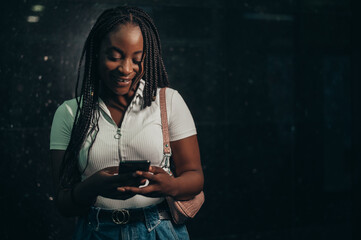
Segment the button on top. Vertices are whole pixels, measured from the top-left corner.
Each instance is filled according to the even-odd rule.
[[[119,139],[121,136],[120,130],[118,127],[117,132],[114,136],[115,139]]]

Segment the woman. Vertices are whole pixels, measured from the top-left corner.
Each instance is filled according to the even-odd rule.
[[[176,177],[172,177],[162,168],[163,152],[163,138],[161,124],[159,102],[159,90],[170,85],[161,55],[161,48],[158,32],[151,18],[141,9],[129,7],[119,7],[104,11],[97,20],[86,40],[79,66],[76,93],[77,93],[82,63],[85,59],[83,79],[80,96],[65,102],[56,110],[52,126],[50,145],[55,183],[57,187],[56,204],[61,213],[66,216],[80,216],[73,239],[188,239],[188,234],[184,225],[177,225],[172,222],[165,201],[165,196],[170,196],[177,200],[189,200],[203,189],[203,177],[195,126],[191,115],[185,103],[177,91],[167,88],[166,97],[170,141]],[[140,171],[118,174],[119,161],[144,159],[151,161],[150,171]]]

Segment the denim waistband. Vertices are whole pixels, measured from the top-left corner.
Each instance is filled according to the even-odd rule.
[[[91,207],[88,214],[79,218],[78,221],[73,238],[73,240],[88,240],[111,239],[132,240],[136,239],[143,240],[169,239],[170,240],[189,240],[189,236],[185,224],[179,225],[173,224],[172,220],[161,220],[160,217],[159,210],[162,211],[162,206],[157,205],[153,205],[143,208],[138,209],[135,211],[143,211],[145,220],[141,221],[130,222],[126,224],[117,224],[112,221],[99,221],[99,213],[102,209],[98,207]]]
[[[135,210],[143,211],[144,217],[144,222],[148,231],[152,231],[161,221],[158,208],[156,205],[152,205],[147,207],[137,209]],[[88,213],[88,221],[94,226],[96,230],[98,230],[101,223],[99,220],[99,213],[102,209],[98,207],[91,207]]]

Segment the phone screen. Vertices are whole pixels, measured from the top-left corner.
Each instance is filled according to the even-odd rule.
[[[119,164],[119,174],[122,173],[126,173],[138,171],[148,171],[150,165],[150,161],[148,160],[129,160],[127,161],[121,161]]]

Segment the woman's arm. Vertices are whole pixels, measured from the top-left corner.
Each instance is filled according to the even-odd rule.
[[[175,191],[172,195],[175,199],[182,200],[186,200],[193,197],[200,192],[203,188],[204,179],[203,175],[198,144],[197,135],[194,135],[189,137],[176,141],[170,143],[171,146],[174,163],[176,173],[175,174]]]
[[[202,190],[204,179],[201,164],[197,136],[195,135],[176,141],[171,142],[172,153],[175,167],[176,169],[175,178],[171,177],[161,168],[152,166],[149,172],[136,171],[138,175],[150,180],[150,184],[147,186],[142,188],[130,187],[121,187],[117,189],[122,192],[129,191],[138,194],[140,194],[151,197],[170,196],[177,200],[188,200],[192,198]]]
[[[86,189],[86,185],[80,183],[76,185],[73,191],[73,196],[74,200],[76,200],[78,204],[74,203],[72,199],[71,193],[71,189],[64,189],[60,187],[59,182],[59,175],[61,163],[63,159],[65,152],[64,150],[51,150],[51,160],[52,164],[53,180],[55,191],[55,203],[57,207],[61,214],[67,217],[76,216],[82,215],[86,213],[93,200],[92,196],[87,194],[87,191],[83,191]]]

